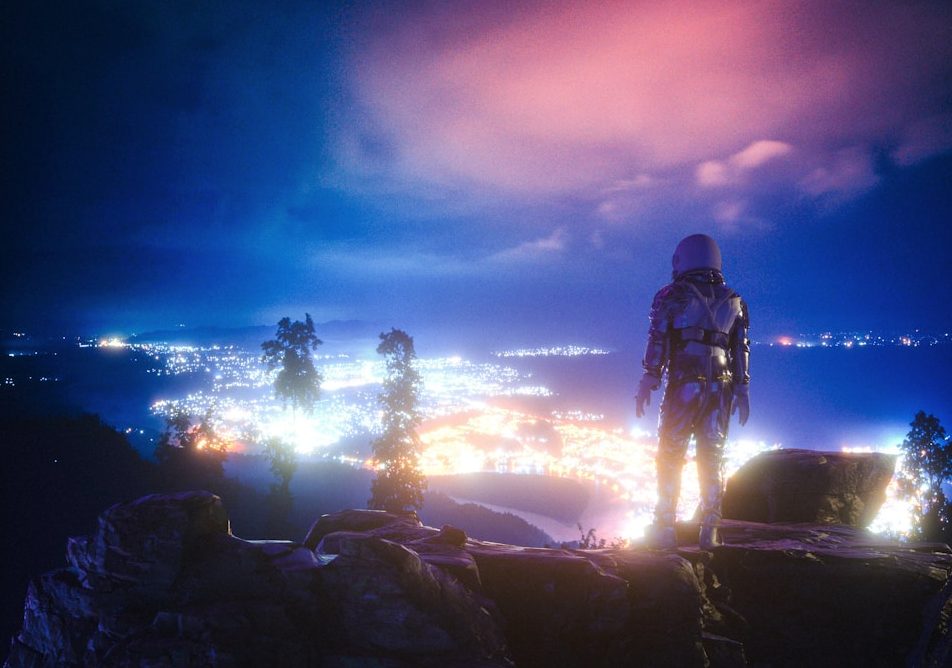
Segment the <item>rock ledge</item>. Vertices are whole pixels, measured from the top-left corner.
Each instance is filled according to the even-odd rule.
[[[945,545],[887,543],[856,528],[838,525],[725,522],[725,547],[712,555],[689,542],[697,527],[679,526],[685,544],[665,553],[640,547],[588,551],[524,548],[469,539],[458,528],[426,528],[416,518],[356,510],[320,517],[303,543],[243,540],[231,534],[221,500],[206,492],[151,496],[104,511],[95,535],[69,540],[67,567],[37,577],[28,588],[22,629],[12,643],[6,666],[67,665],[507,666],[793,666],[943,666],[952,663],[952,554]]]

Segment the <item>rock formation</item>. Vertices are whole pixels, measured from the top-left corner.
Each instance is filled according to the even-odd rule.
[[[712,554],[696,548],[696,525],[680,524],[677,550],[657,551],[642,548],[590,550],[524,548],[469,539],[460,529],[424,527],[415,517],[353,510],[320,517],[302,543],[245,540],[232,536],[221,500],[205,491],[173,495],[154,495],[107,509],[93,535],[69,540],[67,567],[37,577],[28,588],[22,629],[12,643],[7,666],[68,665],[483,666],[945,666],[952,662],[952,553],[945,545],[892,543],[845,524],[770,524],[728,520],[723,530],[726,546]]]
[[[842,524],[859,527],[868,526],[885,500],[885,490],[893,475],[896,456],[877,453],[848,453],[793,449],[784,449],[762,453],[752,458],[731,477],[727,484],[723,505],[724,517],[757,522],[810,522]]]

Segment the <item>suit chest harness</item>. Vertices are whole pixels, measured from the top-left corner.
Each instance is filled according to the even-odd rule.
[[[729,335],[718,327],[717,316],[718,311],[736,295],[733,291],[728,290],[725,296],[720,298],[706,296],[691,282],[685,280],[685,285],[697,296],[697,301],[703,308],[704,321],[702,326],[693,326],[678,328],[672,328],[672,334],[675,341],[683,343],[694,342],[713,347],[721,348],[727,350],[729,346]]]

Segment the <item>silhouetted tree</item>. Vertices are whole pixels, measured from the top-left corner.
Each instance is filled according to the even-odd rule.
[[[293,505],[293,497],[290,491],[290,481],[298,466],[296,455],[292,444],[279,438],[273,437],[264,442],[264,452],[269,461],[271,472],[280,480],[271,485],[267,499],[268,511],[268,529],[270,537],[286,538],[291,536],[290,516]]]
[[[271,472],[278,478],[278,482],[271,484],[266,501],[267,507],[267,525],[268,535],[273,538],[292,538],[293,528],[290,522],[290,517],[293,506],[293,497],[290,490],[290,482],[298,466],[296,455],[292,444],[279,438],[273,437],[264,442],[264,452],[269,461]]]
[[[952,477],[952,445],[938,418],[919,410],[910,424],[911,428],[901,446],[903,453],[902,465],[897,477],[900,494],[914,500],[916,510],[913,520],[912,537],[918,539],[948,541],[952,535],[952,507],[942,491],[942,485]]]
[[[182,487],[215,485],[224,479],[224,462],[227,457],[227,442],[219,436],[213,425],[214,415],[213,410],[208,410],[194,422],[191,415],[186,410],[175,410],[166,419],[166,428],[157,445],[155,453],[160,472],[166,480],[176,486]]]
[[[298,464],[293,445],[277,437],[273,437],[264,442],[264,452],[269,462],[271,472],[279,478],[279,486],[285,490],[289,489],[290,481],[296,471]]]
[[[382,467],[372,483],[372,496],[369,502],[370,508],[399,512],[421,509],[423,502],[423,493],[427,483],[419,467],[419,438],[417,432],[421,419],[418,409],[419,396],[422,386],[422,379],[414,364],[416,357],[412,338],[401,330],[393,329],[388,333],[381,333],[377,352],[386,357],[386,377],[383,384],[383,391],[378,398],[383,408],[383,434],[373,442],[374,457]]]
[[[310,413],[318,399],[323,378],[314,366],[311,354],[322,342],[315,334],[314,324],[310,315],[306,314],[305,322],[297,321],[291,322],[288,317],[282,318],[277,325],[276,338],[262,343],[262,360],[270,370],[281,368],[275,380],[275,393],[286,405],[289,401],[295,411],[300,408]]]
[[[293,505],[293,497],[290,490],[290,482],[298,466],[296,455],[292,444],[279,438],[273,437],[264,442],[264,452],[269,461],[271,472],[278,478],[278,482],[271,484],[267,500],[268,510],[268,528],[270,536],[283,538],[291,536],[290,515]]]

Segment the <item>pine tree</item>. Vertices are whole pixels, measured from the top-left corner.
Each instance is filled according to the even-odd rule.
[[[416,431],[422,419],[417,408],[422,387],[422,379],[414,364],[416,357],[412,338],[401,330],[393,329],[388,333],[381,333],[377,352],[386,358],[386,376],[379,399],[383,409],[383,434],[373,442],[374,457],[382,467],[372,485],[372,495],[368,507],[393,512],[405,512],[422,508],[426,481],[419,467],[420,440]]]
[[[950,540],[952,529],[949,522],[952,517],[952,509],[942,490],[942,485],[952,478],[952,444],[938,418],[919,410],[910,424],[911,428],[901,446],[903,453],[903,462],[897,477],[900,494],[913,500],[915,504],[912,537],[921,540]]]
[[[310,315],[306,314],[305,322],[297,321],[291,322],[287,316],[278,322],[276,338],[262,343],[263,354],[262,360],[270,370],[281,368],[275,380],[275,394],[286,404],[290,402],[295,412],[300,408],[308,412],[312,411],[320,393],[320,387],[323,377],[314,366],[311,354],[322,342],[315,334],[314,324]]]
[[[298,321],[291,322],[289,317],[282,318],[278,323],[275,338],[262,343],[262,360],[270,370],[280,369],[274,381],[275,395],[283,401],[285,409],[291,404],[294,424],[296,429],[299,409],[308,413],[312,412],[319,397],[323,376],[314,366],[312,354],[323,342],[316,336],[314,324],[310,314],[306,313],[304,322]],[[289,521],[293,500],[290,490],[290,482],[297,468],[297,462],[292,443],[276,438],[271,438],[264,443],[264,453],[270,464],[271,471],[279,478],[279,482],[271,486],[268,498],[269,529],[276,535],[288,536],[291,529]]]

